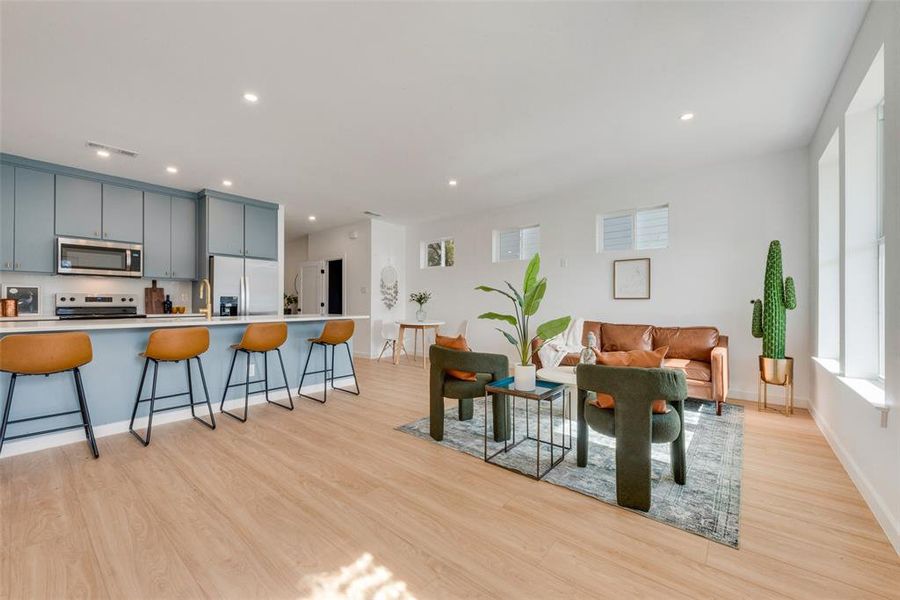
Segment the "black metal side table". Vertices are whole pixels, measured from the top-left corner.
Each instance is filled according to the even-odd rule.
[[[572,446],[572,427],[568,404],[565,400],[566,384],[538,380],[535,390],[519,390],[515,388],[514,377],[508,377],[485,386],[484,461],[488,463],[521,473],[538,480],[542,479],[549,471],[562,462]],[[488,395],[501,394],[507,396],[507,419],[509,423],[510,439],[504,441],[502,448],[488,456]],[[493,460],[499,455],[508,453],[527,440],[534,441],[536,446],[535,467],[534,474],[499,463]],[[516,424],[515,413],[517,399],[525,399],[526,432],[522,439],[516,439]],[[543,440],[541,430],[542,406],[546,402],[549,406],[549,418],[550,440]],[[560,441],[556,441],[554,422],[555,417],[554,404],[557,399],[561,399],[560,420]],[[536,416],[537,424],[534,430],[536,437],[531,434],[530,419],[528,403],[533,400],[537,405]],[[541,467],[541,451],[543,445],[549,445],[550,463],[542,472]],[[560,450],[560,457],[555,457],[555,450]]]

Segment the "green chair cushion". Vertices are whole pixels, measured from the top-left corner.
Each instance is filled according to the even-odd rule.
[[[485,385],[492,381],[492,375],[485,373],[476,373],[476,381],[466,381],[457,379],[450,377],[445,378],[443,384],[443,397],[457,399],[483,397]]]

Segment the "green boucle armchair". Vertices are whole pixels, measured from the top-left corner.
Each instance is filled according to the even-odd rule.
[[[484,397],[485,384],[508,377],[509,371],[508,358],[502,355],[455,350],[432,345],[429,352],[430,362],[430,436],[440,442],[444,434],[444,398],[457,399],[459,420],[463,421],[471,419],[473,415],[473,398]],[[508,439],[506,395],[493,395],[493,429],[495,442]],[[476,373],[477,381],[463,381],[446,375],[447,368]]]
[[[616,492],[618,505],[644,511],[649,511],[651,500],[651,443],[670,443],[673,474],[676,484],[684,485],[686,478],[686,465],[684,419],[684,401],[687,396],[687,389],[684,373],[673,369],[621,367],[582,364],[577,366],[578,408],[577,465],[584,468],[588,461],[588,427],[598,432],[616,438]],[[602,409],[587,400],[589,392],[609,394],[615,399],[615,409]],[[663,398],[671,408],[667,414],[652,414],[652,402]]]

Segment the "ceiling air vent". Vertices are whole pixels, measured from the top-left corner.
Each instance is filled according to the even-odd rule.
[[[136,158],[139,154],[134,151],[116,147],[92,141],[88,141],[86,144],[87,147],[97,150],[105,150],[109,152],[129,157],[130,158]]]

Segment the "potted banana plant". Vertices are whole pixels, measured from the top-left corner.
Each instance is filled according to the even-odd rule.
[[[515,314],[488,312],[479,315],[479,319],[503,321],[514,327],[514,333],[499,328],[495,328],[516,348],[518,363],[514,366],[515,388],[522,390],[534,390],[536,386],[536,369],[532,362],[532,358],[537,349],[532,349],[533,339],[539,338],[545,341],[565,331],[571,321],[570,315],[544,322],[537,327],[535,336],[530,334],[530,319],[537,313],[547,288],[547,277],[539,278],[540,262],[539,254],[535,254],[526,267],[521,292],[508,281],[504,282],[508,290],[482,285],[474,289],[501,294],[512,302]]]

